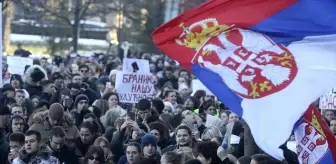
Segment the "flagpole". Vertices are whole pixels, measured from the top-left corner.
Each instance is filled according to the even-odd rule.
[[[3,61],[2,63],[3,49],[3,31],[2,33],[3,29],[2,31],[3,26],[2,21],[2,14],[3,16],[2,12],[3,14],[2,10],[3,0],[0,0],[0,8],[1,12],[0,19],[1,24],[0,29],[1,33],[0,31],[0,47],[1,53],[0,51],[1,55],[0,58],[1,64],[0,69],[2,73],[2,65]],[[0,78],[0,87],[4,86],[3,85],[3,74]]]

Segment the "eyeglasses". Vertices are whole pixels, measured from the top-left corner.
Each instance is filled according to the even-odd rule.
[[[100,161],[101,160],[97,157],[91,156],[87,159],[92,160]]]

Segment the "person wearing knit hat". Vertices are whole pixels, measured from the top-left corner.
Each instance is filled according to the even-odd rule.
[[[160,158],[162,157],[158,154],[157,149],[157,140],[155,136],[150,134],[145,134],[141,139],[141,147],[143,151],[144,157],[151,160],[154,163],[160,163]]]
[[[10,79],[10,83],[12,86],[12,87],[16,89],[20,89],[22,84],[23,84],[23,81],[21,75],[17,74],[13,74]]]
[[[51,126],[62,126],[62,124],[64,113],[64,109],[62,105],[58,103],[55,103],[51,105],[49,109],[48,116],[48,120]]]
[[[88,107],[89,99],[85,94],[80,94],[78,95],[77,95],[75,99],[74,106],[77,110],[79,113],[83,108],[84,106]]]
[[[15,94],[15,89],[9,84],[5,84],[1,90],[1,93],[5,94],[7,97],[11,97],[14,98]]]
[[[58,126],[60,126],[65,129],[67,135],[66,136],[66,144],[70,144],[76,140],[79,136],[79,134],[78,130],[74,124],[71,116],[69,113],[65,113],[62,105],[58,103],[53,103],[50,107],[48,111],[34,114],[34,121],[32,125],[30,126],[29,130],[34,130],[40,132],[41,136],[41,140],[44,144],[45,143],[49,141],[49,135],[51,132],[53,127]]]

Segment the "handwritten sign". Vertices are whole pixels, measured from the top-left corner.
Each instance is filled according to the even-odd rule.
[[[137,59],[125,58],[123,61],[123,72],[132,73],[150,73],[149,63],[148,60]]]
[[[154,94],[154,79],[152,74],[146,73],[148,74],[140,73],[128,73],[125,72],[121,73],[117,73],[116,80],[116,89],[119,96],[120,102],[125,103],[138,103],[139,100],[146,98],[151,98]]]
[[[195,80],[192,80],[192,87],[193,91],[192,96],[196,91],[200,90],[204,90],[205,91],[207,95],[211,95],[212,96],[214,95],[201,81],[197,79],[193,79]]]
[[[24,70],[26,65],[33,65],[33,59],[24,57],[12,56],[8,56],[7,59],[8,68],[8,72],[11,74],[17,74],[22,75],[24,74]]]
[[[333,90],[324,95],[320,97],[319,102],[319,107],[321,110],[325,110],[327,109],[332,110],[336,110],[336,89],[333,89]]]

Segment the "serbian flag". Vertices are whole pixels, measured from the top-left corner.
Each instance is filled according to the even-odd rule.
[[[295,138],[297,145],[297,151],[298,159],[301,164],[310,164],[310,163],[314,164],[318,163],[325,164],[334,164],[336,160],[334,160],[333,155],[336,151],[336,145],[335,138],[328,126],[324,120],[323,121],[320,113],[314,105],[311,105],[302,117],[295,125],[294,132]]]
[[[201,82],[225,104],[244,119],[250,126],[253,137],[260,148],[267,153],[278,159],[283,159],[283,153],[279,148],[289,137],[295,124],[302,116],[310,104],[335,86],[336,76],[336,0],[212,0],[182,14],[155,30],[152,35],[155,44],[170,57],[197,76]]]

